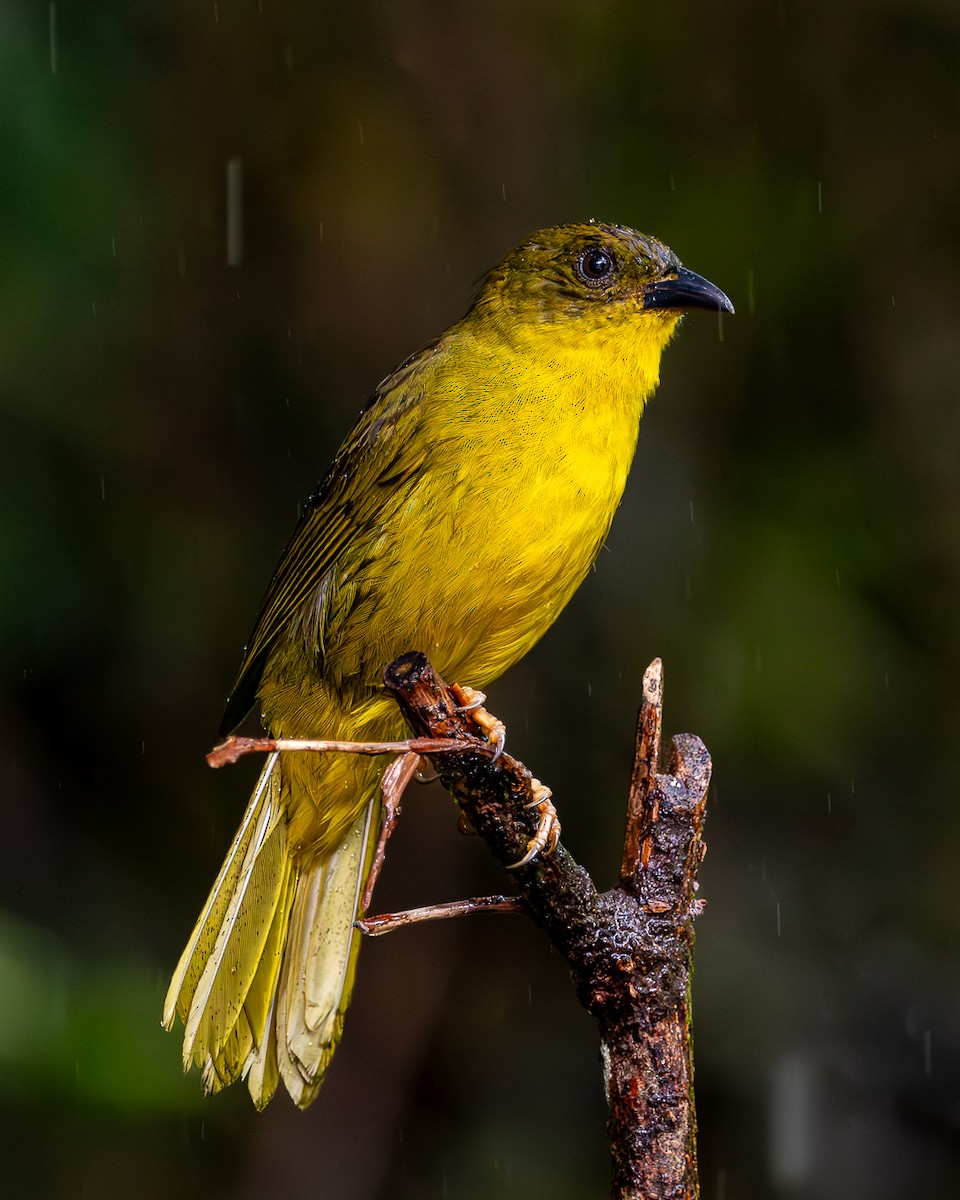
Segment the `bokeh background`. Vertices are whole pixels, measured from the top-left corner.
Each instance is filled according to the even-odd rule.
[[[0,1161],[4,1196],[238,1198],[603,1197],[608,1182],[595,1032],[541,934],[519,918],[484,917],[416,929],[366,946],[345,1039],[319,1101],[303,1115],[280,1096],[259,1116],[240,1087],[206,1101],[158,1021],[167,980],[239,819],[254,766],[211,773],[203,762],[263,589],[298,512],[375,383],[405,354],[461,315],[479,275],[534,227],[593,216],[652,231],[735,299],[736,318],[690,317],[665,358],[662,386],[643,423],[636,468],[607,549],[568,611],[528,659],[491,690],[490,707],[508,722],[510,747],[556,790],[567,844],[606,887],[615,879],[641,671],[656,654],[665,659],[667,726],[698,731],[716,760],[694,987],[703,1192],[714,1199],[953,1195],[960,1172],[960,13],[954,0],[743,0],[670,6],[611,0],[335,3],[300,0],[5,0],[0,10]],[[459,836],[449,800],[431,788],[409,800],[377,903],[384,908],[443,900],[504,886],[479,843]]]

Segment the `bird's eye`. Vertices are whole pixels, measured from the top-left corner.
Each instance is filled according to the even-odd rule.
[[[610,280],[615,273],[615,262],[613,256],[606,250],[598,246],[594,246],[583,251],[580,255],[577,262],[577,270],[584,282],[591,286],[598,286]]]

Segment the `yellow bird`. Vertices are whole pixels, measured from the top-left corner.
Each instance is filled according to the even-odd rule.
[[[663,243],[624,227],[594,223],[565,225],[534,233],[487,275],[465,317],[400,365],[378,388],[305,510],[269,585],[226,710],[222,732],[229,733],[257,703],[266,729],[275,737],[384,740],[403,736],[403,721],[380,685],[384,666],[408,649],[424,650],[444,677],[482,688],[520,659],[551,625],[583,579],[607,536],[634,455],[641,412],[658,383],[660,357],[685,309],[734,310],[720,289],[688,270]],[[265,1106],[281,1080],[301,1108],[315,1099],[340,1034],[353,983],[360,936],[354,926],[379,824],[381,765],[352,755],[275,754],[267,760],[240,827],[171,981],[162,1018],[168,1030],[178,1015],[184,1023],[183,1067],[198,1066],[208,1093],[245,1076],[255,1105]]]

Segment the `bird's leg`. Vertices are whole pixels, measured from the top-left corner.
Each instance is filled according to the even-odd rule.
[[[474,898],[361,918],[354,923],[360,931],[370,936],[378,936],[421,921],[444,919],[483,911],[514,912],[528,912],[522,899],[498,895]],[[369,907],[373,891],[384,862],[386,845],[399,820],[402,795],[411,779],[416,776],[421,759],[417,754],[409,752],[395,758],[385,771],[381,783],[383,811],[379,836],[369,874],[366,881],[359,911],[365,914]]]
[[[367,936],[379,936],[421,921],[444,919],[480,912],[495,912],[528,913],[528,908],[521,898],[495,895],[433,905],[392,913],[381,914],[356,921],[356,927]]]
[[[385,770],[381,781],[382,803],[382,819],[376,849],[365,884],[359,911],[365,913],[370,905],[373,891],[383,865],[387,842],[394,831],[400,815],[402,795],[418,768],[420,757],[417,753],[409,751],[396,757]]]
[[[475,898],[360,918],[355,928],[370,936],[377,936],[421,921],[443,919],[482,911],[527,912],[522,900],[499,895]],[[366,913],[384,858],[386,843],[396,825],[403,791],[411,779],[418,776],[420,761],[415,753],[409,752],[395,759],[384,773],[382,784],[383,800],[383,816],[380,835],[364,891],[360,912]],[[538,810],[537,831],[529,838],[523,858],[506,868],[511,870],[525,866],[541,853],[552,854],[558,845],[561,829],[551,790],[534,778],[528,778],[530,800],[525,807]],[[502,755],[505,739],[505,725],[483,707],[485,695],[470,688],[455,684],[449,689],[459,712],[465,714],[492,746],[494,760]],[[461,832],[472,832],[465,812],[461,809],[459,825]]]

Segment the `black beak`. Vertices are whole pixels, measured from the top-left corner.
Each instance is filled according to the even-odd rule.
[[[716,310],[733,314],[735,310],[730,300],[720,289],[703,277],[681,266],[676,270],[675,277],[655,280],[643,285],[644,309],[699,309]]]

